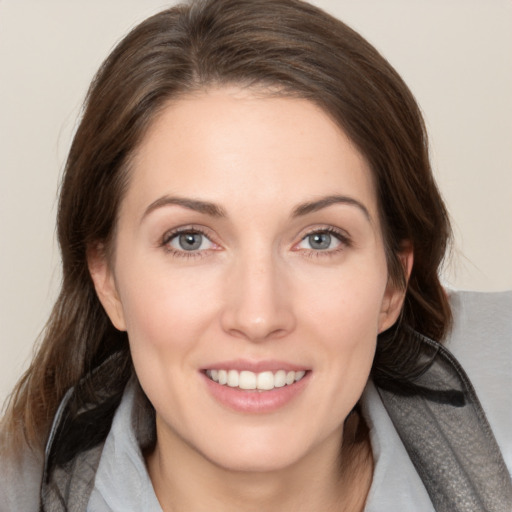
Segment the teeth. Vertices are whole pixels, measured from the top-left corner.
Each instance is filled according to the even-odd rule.
[[[273,373],[269,371],[264,372],[260,373],[257,376],[257,383],[256,385],[257,389],[264,390],[270,390],[274,388],[275,386]]]
[[[218,380],[219,384],[225,385],[227,382],[227,372],[224,370],[219,370],[218,373]]]
[[[266,371],[259,373],[255,373],[250,371],[222,370],[211,369],[206,371],[207,376],[212,380],[222,385],[226,385],[230,387],[246,390],[259,390],[266,391],[292,384],[301,380],[305,375],[306,371],[291,371],[279,370],[276,372]]]
[[[238,386],[241,389],[252,390],[257,388],[257,376],[255,373],[248,371],[241,371],[239,375],[239,382]],[[236,370],[229,370],[232,371],[238,373]]]
[[[286,377],[287,373],[283,370],[279,370],[274,376],[274,387],[282,387],[286,385]]]
[[[227,385],[230,387],[238,387],[239,385],[239,373],[235,370],[229,370],[227,376]]]

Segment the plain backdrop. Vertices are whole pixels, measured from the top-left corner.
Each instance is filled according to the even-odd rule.
[[[423,110],[430,134],[433,167],[452,218],[456,241],[450,264],[443,273],[446,284],[461,289],[500,290],[512,287],[512,4],[509,0],[319,0],[314,2],[361,32],[395,67],[409,85]],[[155,0],[0,0],[0,404],[28,364],[34,343],[47,318],[59,286],[59,255],[55,242],[54,223],[59,178],[88,84],[94,73],[115,43],[137,22],[171,4]]]

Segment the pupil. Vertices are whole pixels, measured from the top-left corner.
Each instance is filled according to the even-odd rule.
[[[202,235],[198,233],[189,233],[187,234],[183,234],[179,236],[179,244],[182,249],[189,251],[197,249],[201,246],[202,240]]]
[[[331,241],[331,235],[327,233],[317,233],[310,236],[310,244],[312,248],[321,250],[325,250],[329,248]]]

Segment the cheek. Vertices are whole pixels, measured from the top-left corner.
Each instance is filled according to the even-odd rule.
[[[191,365],[199,347],[214,325],[215,319],[214,305],[218,303],[211,294],[212,286],[203,275],[201,280],[191,273],[183,272],[170,272],[168,267],[158,268],[154,265],[146,270],[140,270],[135,281],[125,278],[124,283],[132,283],[120,292],[126,323],[131,353],[136,373],[143,388],[157,410],[166,410],[171,403],[175,415],[185,414],[182,399],[183,390],[192,387],[195,374]]]
[[[328,339],[345,339],[347,343],[351,342],[357,343],[359,336],[364,334],[377,337],[379,323],[387,281],[387,272],[384,257],[380,258],[366,258],[361,260],[354,258],[341,267],[330,272],[319,272],[315,275],[310,275],[295,287],[294,293],[302,298],[298,300],[301,308],[299,315],[303,318],[308,318],[317,324],[317,328],[331,333]]]
[[[193,272],[172,272],[165,264],[158,268],[154,264],[150,267],[138,266],[137,278],[133,279],[134,273],[127,274],[121,282],[130,284],[120,291],[121,300],[131,347],[134,359],[141,354],[144,358],[152,355],[165,358],[166,353],[185,351],[191,348],[214,318],[214,307],[218,302],[213,295],[215,277],[202,274],[200,279]]]
[[[358,312],[352,310],[339,315],[336,325],[324,332],[323,338],[326,352],[331,356],[322,362],[323,363],[318,374],[320,387],[325,391],[325,400],[318,407],[319,416],[329,417],[333,429],[342,423],[359,400],[368,381],[370,375],[376,347],[377,331],[375,326],[376,322],[370,319],[362,313],[363,305]],[[375,311],[369,311],[370,315],[374,315]],[[322,404],[324,409],[322,414]]]
[[[387,279],[385,264],[379,261],[371,261],[372,265],[351,266],[350,271],[339,273],[323,280],[317,280],[315,286],[303,287],[302,311],[300,313],[309,336],[314,339],[319,351],[325,352],[329,356],[323,360],[322,374],[328,379],[335,378],[335,385],[326,382],[326,389],[331,389],[334,402],[344,396],[350,408],[355,404],[368,378],[373,360]]]
[[[365,294],[358,292],[342,293],[332,297],[331,301],[326,302],[313,313],[316,318],[314,328],[316,328],[318,342],[331,357],[326,360],[330,374],[338,375],[341,382],[365,382],[369,374],[374,355],[378,331],[378,324],[380,309],[380,302],[374,294]]]

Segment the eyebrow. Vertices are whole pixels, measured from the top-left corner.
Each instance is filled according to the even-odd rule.
[[[221,218],[227,216],[224,209],[214,203],[202,200],[165,195],[156,200],[149,205],[143,213],[142,220],[155,210],[162,207],[170,205],[176,205],[204,214],[214,217]],[[335,204],[343,204],[357,207],[371,223],[372,220],[371,215],[363,203],[349,196],[337,195],[331,195],[316,200],[300,204],[293,209],[292,218],[301,217],[328,207]]]
[[[320,210],[335,204],[343,204],[356,207],[363,213],[367,220],[371,222],[372,220],[370,213],[363,203],[349,196],[339,195],[329,195],[331,196],[324,197],[314,201],[304,203],[299,205],[293,210],[292,217],[300,217]]]
[[[170,196],[165,195],[151,203],[144,212],[142,219],[148,216],[150,213],[159,208],[170,205],[175,205],[179,206],[204,214],[214,217],[225,217],[226,215],[225,211],[219,206],[213,203],[195,199]]]

